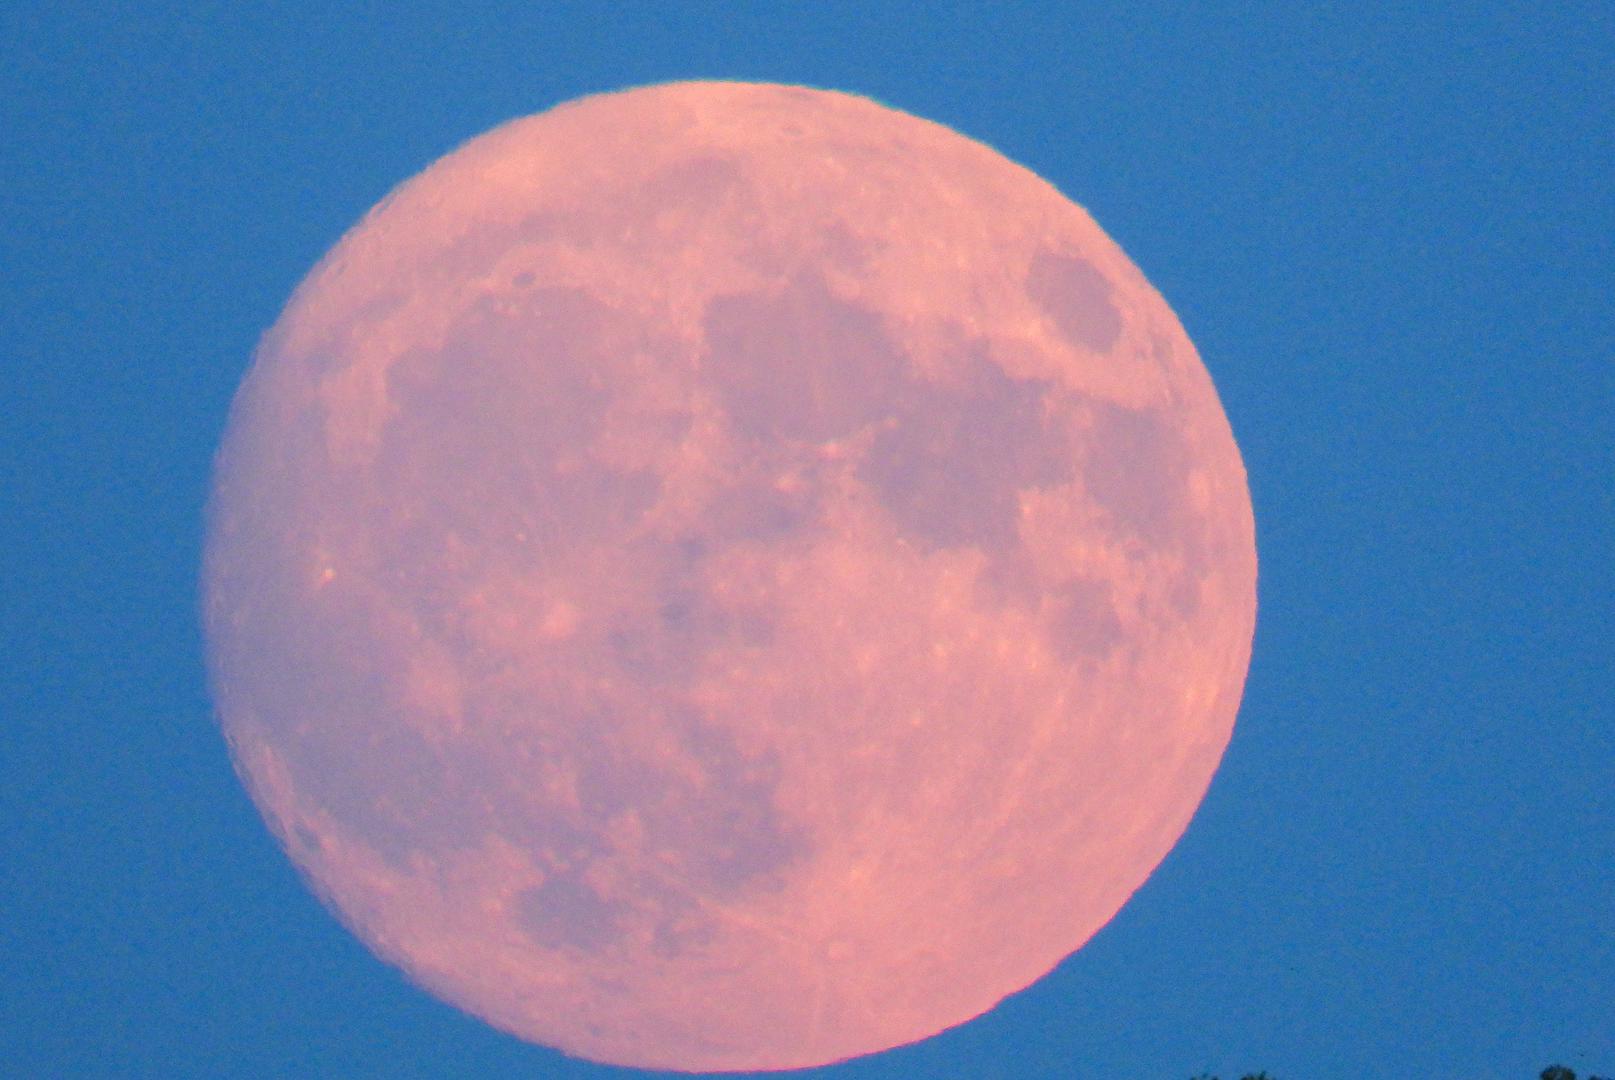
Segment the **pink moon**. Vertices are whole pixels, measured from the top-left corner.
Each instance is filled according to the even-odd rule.
[[[1043,976],[1107,924],[1185,831],[1228,744],[1248,664],[1255,617],[1256,553],[1246,471],[1206,368],[1166,302],[1086,213],[1034,174],[955,131],[847,93],[705,81],[594,96],[498,127],[441,159],[383,199],[311,272],[256,352],[218,454],[203,569],[205,631],[219,716],[238,770],[270,827],[321,900],[370,948],[430,993],[516,1036],[599,1062],[688,1071],[788,1069],[827,1063],[920,1040],[977,1016]]]

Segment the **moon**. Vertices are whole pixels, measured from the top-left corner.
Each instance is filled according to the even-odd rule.
[[[978,1015],[1050,971],[1114,916],[1185,831],[1229,740],[1250,655],[1257,561],[1245,469],[1207,370],[1166,302],[1085,212],[1029,171],[950,129],[849,94],[766,84],[688,82],[589,97],[497,128],[441,159],[383,199],[312,271],[261,343],[233,405],[216,465],[201,579],[210,676],[234,763],[267,822],[314,890],[360,939],[426,990],[516,1036],[601,1062],[689,1072],[809,1067],[920,1040]]]

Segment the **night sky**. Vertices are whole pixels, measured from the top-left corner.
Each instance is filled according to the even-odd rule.
[[[1254,656],[1236,733],[1200,812],[1162,867],[1087,948],[985,1017],[918,1045],[813,1072],[826,1077],[1174,1077],[1264,1069],[1284,1080],[1391,1075],[1530,1077],[1550,1062],[1615,1073],[1615,709],[1615,313],[1615,17],[1607,4],[1351,6],[1327,13],[1271,4],[1085,10],[1086,5],[696,4],[373,5],[336,15],[326,6],[161,5],[16,5],[0,15],[0,514],[0,782],[0,1072],[21,1077],[623,1077],[646,1074],[577,1062],[508,1037],[418,991],[354,940],[305,888],[237,782],[209,703],[197,611],[197,575],[211,457],[255,343],[313,263],[391,187],[492,125],[592,92],[697,76],[792,82],[860,93],[962,131],[1036,171],[1090,211],[1176,309],[1215,380],[1250,474],[1262,574]]]

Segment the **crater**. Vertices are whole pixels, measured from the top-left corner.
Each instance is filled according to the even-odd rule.
[[[1060,335],[1073,345],[1092,352],[1109,353],[1121,335],[1122,318],[1114,303],[1112,286],[1102,273],[1086,260],[1068,255],[1045,251],[1034,257],[1027,276],[1026,289],[1028,296],[1051,321]]]

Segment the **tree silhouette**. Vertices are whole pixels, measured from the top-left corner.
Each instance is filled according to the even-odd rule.
[[[1577,1074],[1571,1069],[1563,1065],[1553,1064],[1542,1070],[1538,1080],[1577,1080]],[[1239,1080],[1277,1080],[1265,1071],[1244,1074]],[[1191,1080],[1221,1080],[1218,1076],[1203,1072],[1189,1079]],[[1610,1080],[1610,1078],[1590,1074],[1585,1080]]]
[[[1571,1069],[1563,1065],[1553,1064],[1542,1070],[1539,1076],[1539,1080],[1577,1080],[1576,1073]],[[1588,1080],[1607,1080],[1604,1077],[1589,1075]]]

